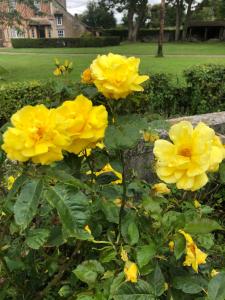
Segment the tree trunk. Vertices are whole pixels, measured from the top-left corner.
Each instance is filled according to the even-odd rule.
[[[178,41],[180,36],[180,23],[181,25],[180,20],[181,22],[180,15],[181,15],[180,12],[181,9],[180,4],[180,0],[176,0],[176,28],[175,37],[175,41]]]
[[[134,23],[134,12],[135,12],[132,6],[130,6],[128,10],[128,39],[129,41],[133,41],[133,37]]]
[[[165,0],[161,0],[160,11],[160,30],[159,35],[158,46],[157,57],[163,57],[163,47],[164,35],[164,31],[165,15]]]
[[[187,39],[187,35],[188,23],[189,23],[192,12],[192,5],[194,1],[195,0],[189,0],[188,5],[186,17],[183,28],[182,40],[185,41]]]

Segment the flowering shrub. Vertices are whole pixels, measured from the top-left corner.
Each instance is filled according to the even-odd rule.
[[[160,125],[133,114],[119,116],[116,111],[118,101],[111,101],[107,98],[103,104],[97,106],[84,96],[80,95],[74,100],[66,101],[54,109],[49,109],[42,105],[24,107],[12,116],[10,125],[5,127],[2,142],[1,164],[4,171],[4,185],[1,185],[0,212],[0,299],[28,299],[127,300],[187,299],[194,300],[225,300],[225,273],[224,252],[223,222],[213,219],[214,211],[207,201],[211,194],[207,187],[214,193],[219,181],[224,184],[224,148],[219,138],[212,129],[200,122],[194,129],[189,122],[182,122],[171,127],[169,135],[172,142],[158,138],[157,129]],[[138,60],[111,55],[102,57],[104,72],[98,58],[91,65],[94,82],[101,92],[116,99],[123,98],[127,94],[142,90],[139,84],[147,78],[139,75],[137,71]],[[152,165],[158,176],[157,182],[148,183],[137,178],[134,169],[128,177],[127,150],[132,149],[143,137],[146,145],[153,146],[156,160]],[[125,66],[134,71],[133,75],[126,73],[122,81],[119,70]],[[105,81],[96,78],[101,72],[107,75]],[[113,67],[116,58],[116,73]],[[220,177],[216,177],[219,171]]]

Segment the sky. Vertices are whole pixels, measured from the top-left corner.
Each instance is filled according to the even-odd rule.
[[[80,14],[84,12],[86,8],[86,6],[89,1],[90,0],[67,0],[67,5],[68,11],[72,14]],[[154,4],[154,3],[158,3],[161,1],[159,0],[149,0],[149,3]],[[118,21],[120,18],[119,13],[117,16]]]

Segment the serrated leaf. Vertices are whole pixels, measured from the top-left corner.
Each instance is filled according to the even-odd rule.
[[[200,276],[191,276],[187,275],[187,276],[178,276],[173,278],[173,287],[176,289],[181,290],[185,293],[188,294],[197,294],[201,292],[205,287],[205,283]]]
[[[59,184],[49,188],[46,194],[46,197],[49,202],[57,211],[63,225],[69,234],[72,236],[80,235],[82,230],[87,223],[88,225],[88,220],[90,216],[90,209],[89,202],[87,198],[84,193],[78,192],[72,188],[64,185]]]
[[[50,232],[48,229],[34,229],[29,231],[27,237],[25,241],[28,246],[33,249],[37,250],[45,244],[49,236]]]
[[[224,300],[225,298],[225,273],[221,273],[214,277],[213,277],[209,283],[208,288],[208,296],[209,300]]]
[[[94,260],[88,260],[90,261],[85,261],[81,264],[77,266],[77,267],[73,272],[77,277],[77,278],[83,282],[87,283],[89,287],[95,286],[94,285],[95,283],[99,274],[103,274],[104,273],[104,269],[100,263],[98,261]]]
[[[28,225],[29,225],[36,213],[40,197],[42,193],[43,185],[43,184],[42,180],[33,180],[24,185],[18,197],[14,206],[14,212],[15,220],[16,224],[20,226],[22,229],[26,229]]]
[[[152,258],[153,258],[156,253],[156,249],[155,244],[151,243],[153,244],[141,246],[137,248],[137,261],[140,268],[141,268],[149,263]]]
[[[139,280],[136,284],[132,283],[125,283],[121,285],[114,295],[114,300],[155,300],[155,298],[153,294],[152,287],[146,282],[142,280]]]
[[[156,297],[160,296],[164,293],[165,289],[165,280],[161,270],[158,264],[157,264],[154,271],[152,283],[154,288],[154,293]]]
[[[206,234],[216,230],[223,230],[223,229],[220,224],[219,224],[214,220],[208,219],[204,218],[206,219],[201,219],[192,221],[192,222],[185,225],[184,230],[185,231],[191,234]]]
[[[128,229],[128,234],[130,242],[130,246],[131,244],[132,246],[138,243],[139,239],[139,232],[138,227],[136,223],[133,222],[129,224]]]

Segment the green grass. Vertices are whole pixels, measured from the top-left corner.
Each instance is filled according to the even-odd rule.
[[[225,64],[225,43],[171,43],[165,44],[165,58],[156,58],[154,55],[156,51],[156,44],[149,44],[138,43],[136,44],[124,44],[119,46],[102,48],[70,48],[62,49],[58,48],[42,49],[12,49],[0,48],[0,65],[7,69],[9,73],[6,78],[7,81],[40,80],[45,80],[54,77],[52,73],[54,67],[53,60],[56,57],[62,60],[68,59],[74,62],[74,70],[71,76],[74,79],[79,80],[80,74],[91,62],[95,58],[97,54],[107,53],[110,52],[128,55],[135,55],[141,58],[141,73],[162,72],[167,72],[181,78],[183,70],[197,64],[214,63]]]

